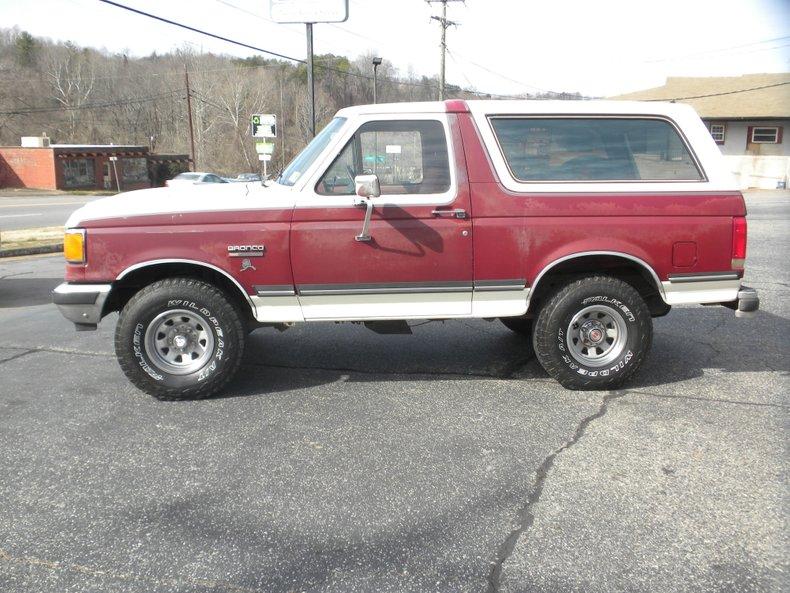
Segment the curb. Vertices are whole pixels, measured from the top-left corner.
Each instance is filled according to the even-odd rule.
[[[59,243],[57,244],[43,245],[10,249],[0,250],[0,258],[13,257],[32,255],[55,253],[60,253],[63,249],[63,243]]]

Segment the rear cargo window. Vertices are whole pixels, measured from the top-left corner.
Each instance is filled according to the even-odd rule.
[[[703,177],[689,151],[673,125],[662,119],[616,118],[540,118],[496,116],[490,120],[504,157],[514,178],[526,182],[649,181],[700,181]]]

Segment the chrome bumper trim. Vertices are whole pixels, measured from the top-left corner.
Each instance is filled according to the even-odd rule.
[[[95,329],[101,319],[104,304],[111,290],[112,284],[74,284],[65,282],[56,287],[53,292],[53,302],[58,308],[64,317],[75,324],[78,330]]]

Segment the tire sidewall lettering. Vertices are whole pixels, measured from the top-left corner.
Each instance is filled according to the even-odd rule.
[[[565,320],[557,331],[556,338],[556,343],[562,362],[572,371],[587,378],[594,379],[606,378],[624,371],[634,357],[634,351],[629,347],[613,365],[604,368],[596,367],[586,367],[571,357],[566,345],[566,334],[565,329],[576,311],[596,303],[605,304],[621,312],[629,330],[628,343],[633,343],[635,337],[635,332],[639,331],[636,317],[632,311],[622,300],[606,295],[601,294],[583,298],[575,303],[573,310],[566,315]]]
[[[145,320],[136,324],[132,336],[132,349],[137,363],[143,371],[155,381],[166,384],[180,383],[191,380],[200,383],[207,381],[220,369],[225,358],[226,350],[225,332],[221,325],[220,319],[207,307],[191,299],[171,298],[157,306],[145,316]],[[144,347],[144,338],[146,329],[156,316],[170,309],[188,309],[194,311],[202,317],[211,325],[210,329],[216,337],[213,355],[209,362],[200,369],[188,375],[173,375],[157,370],[146,354]]]

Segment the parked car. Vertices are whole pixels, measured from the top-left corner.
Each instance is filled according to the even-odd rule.
[[[691,107],[668,103],[541,101],[454,101],[353,107],[341,110],[275,181],[264,186],[233,184],[196,193],[165,189],[130,192],[128,200],[108,199],[91,202],[69,217],[65,237],[66,281],[54,290],[54,301],[79,330],[92,329],[111,311],[122,311],[115,332],[116,355],[125,374],[139,388],[160,398],[197,398],[219,392],[239,369],[248,331],[265,325],[284,329],[302,322],[355,321],[379,333],[410,333],[409,319],[500,319],[505,326],[531,340],[538,360],[549,374],[569,389],[611,389],[632,378],[647,356],[652,340],[652,320],[679,304],[723,305],[750,317],[760,306],[756,291],[743,285],[747,230],[745,202],[708,131]]]
[[[208,183],[227,183],[226,180],[212,173],[198,172],[185,172],[179,174],[171,180],[166,181],[166,186],[186,185],[190,185]]]
[[[240,173],[235,179],[236,181],[241,182],[261,182],[261,175],[258,173]]]

